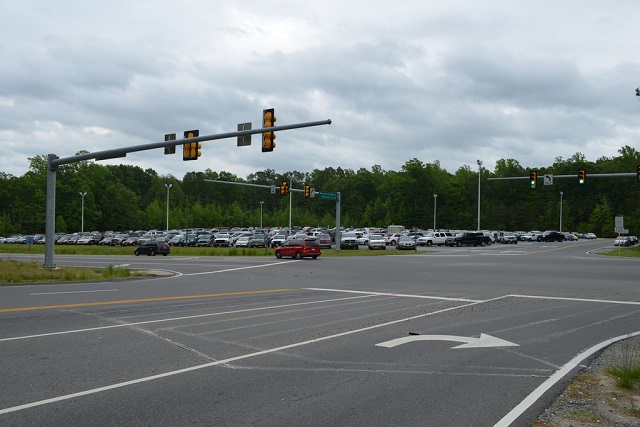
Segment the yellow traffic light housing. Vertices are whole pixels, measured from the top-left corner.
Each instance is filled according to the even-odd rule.
[[[530,189],[532,190],[536,190],[537,188],[537,171],[530,171]]]
[[[304,197],[306,198],[310,198],[311,193],[311,189],[309,185],[305,185],[304,190]]]
[[[578,172],[578,181],[581,185],[585,183],[586,177],[586,170],[584,169],[580,169]]]
[[[193,160],[197,160],[201,155],[201,151],[202,145],[198,142],[191,142],[183,144],[183,161]],[[194,138],[199,136],[199,130],[184,131],[184,139]]]
[[[276,137],[275,132],[263,132],[262,137],[263,135],[262,148],[262,152],[272,152],[276,145],[275,142]],[[267,128],[274,127],[276,121],[275,112],[273,108],[269,109],[263,109],[263,128]]]
[[[280,194],[283,195],[288,195],[289,193],[289,187],[287,181],[282,181],[282,183],[280,187]]]

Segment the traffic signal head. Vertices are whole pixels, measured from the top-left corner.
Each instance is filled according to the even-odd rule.
[[[183,161],[192,160],[197,160],[201,155],[201,151],[202,145],[198,142],[191,142],[183,144]],[[199,137],[199,130],[192,130],[190,131],[184,131],[184,139]]]
[[[289,194],[289,186],[287,182],[288,181],[282,181],[282,183],[280,187],[280,193],[281,195],[285,195]]]
[[[306,198],[310,198],[311,190],[310,186],[309,185],[305,185],[304,190],[304,197]]]
[[[530,171],[530,189],[535,190],[537,189],[537,171]]]
[[[276,145],[275,140],[276,136],[274,132],[263,132],[262,152],[272,152]],[[273,108],[269,109],[263,109],[263,128],[274,127],[276,119],[274,109]]]
[[[578,180],[579,184],[584,184],[586,179],[586,170],[582,169],[581,168],[578,172]]]

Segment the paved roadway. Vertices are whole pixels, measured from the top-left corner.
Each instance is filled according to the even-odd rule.
[[[302,261],[233,257],[55,257],[59,265],[127,265],[175,272],[177,276],[101,283],[0,286],[0,375],[4,389],[0,397],[0,425],[249,425],[484,426],[529,425],[553,399],[588,356],[611,340],[640,331],[639,260],[594,256],[588,251],[611,244],[611,239],[591,241],[497,245],[481,248],[429,248],[414,255],[371,257],[327,257]]]

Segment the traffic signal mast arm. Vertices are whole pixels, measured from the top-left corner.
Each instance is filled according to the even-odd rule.
[[[286,125],[264,128],[230,132],[226,133],[200,136],[195,138],[158,142],[140,145],[101,151],[61,158],[53,154],[49,155],[49,166],[50,170],[57,170],[58,166],[86,160],[104,160],[125,157],[128,153],[144,151],[159,148],[182,145],[186,143],[209,141],[222,139],[233,138],[246,135],[260,134],[268,131],[271,132],[279,131],[324,125],[330,125],[332,121],[329,119],[326,120]]]
[[[638,173],[634,172],[632,173],[615,173],[593,174],[589,174],[589,178],[599,178],[622,177],[636,177]],[[501,177],[487,178],[487,181],[510,180],[529,180],[531,176],[519,176],[517,177]],[[553,179],[565,179],[563,178],[577,179],[577,174],[565,175],[560,175],[550,174],[548,175],[553,175]],[[538,178],[543,176],[548,174],[546,174],[538,172]]]

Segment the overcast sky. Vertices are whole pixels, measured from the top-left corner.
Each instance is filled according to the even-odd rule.
[[[28,157],[53,153],[66,158],[81,150],[92,152],[162,141],[165,134],[199,128],[201,136],[235,131],[238,123],[252,122],[254,128],[261,127],[262,108],[275,108],[278,125],[332,119],[332,125],[278,132],[275,151],[262,154],[260,136],[254,134],[251,147],[237,147],[235,138],[203,143],[201,159],[183,163],[180,150],[174,155],[164,155],[162,149],[130,154],[125,158],[100,163],[136,165],[181,179],[187,171],[228,171],[244,179],[248,174],[270,168],[282,173],[291,170],[304,172],[331,167],[396,170],[413,157],[427,163],[437,161],[451,173],[480,159],[492,171],[497,159],[517,159],[523,167],[550,167],[558,156],[567,159],[579,151],[590,161],[618,155],[618,148],[627,145],[640,150],[640,98],[633,95],[640,84],[640,4],[637,0],[465,1],[301,1],[111,0],[107,2],[67,0],[4,0],[0,18],[0,171],[19,176],[28,171]]]

